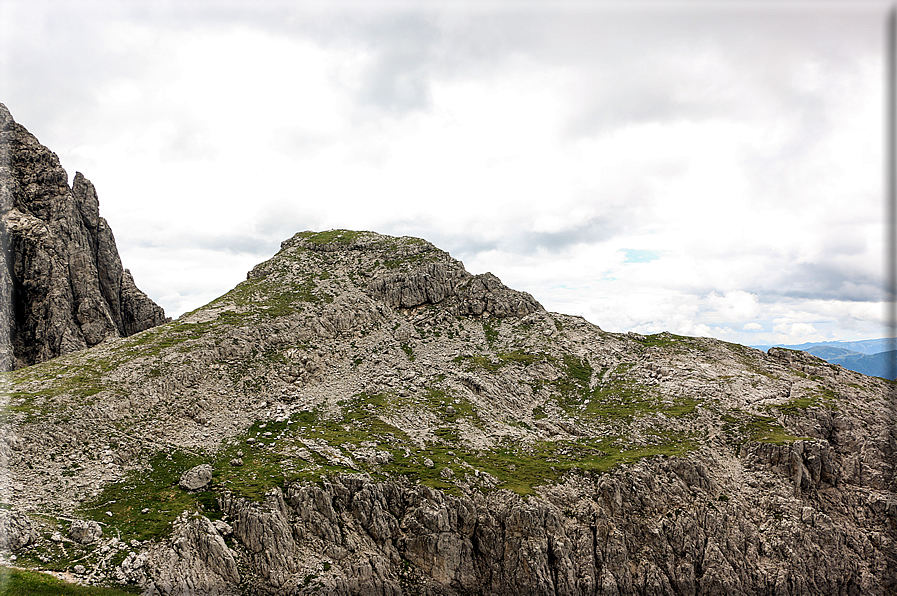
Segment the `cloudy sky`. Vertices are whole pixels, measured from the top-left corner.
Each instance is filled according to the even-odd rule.
[[[161,2],[0,0],[0,97],[18,121],[58,154],[71,179],[79,170],[95,184],[124,261],[140,287],[174,316],[204,304],[232,287],[296,231],[347,228],[426,238],[463,261],[471,273],[491,271],[512,287],[530,292],[550,310],[583,316],[606,330],[706,335],[746,344],[862,339],[884,336],[884,36],[888,2],[547,2]]]

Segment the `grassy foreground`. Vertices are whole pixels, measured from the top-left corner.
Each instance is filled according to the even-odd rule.
[[[0,566],[0,596],[133,596],[133,593],[118,589],[84,586],[65,582],[47,574],[43,573]]]

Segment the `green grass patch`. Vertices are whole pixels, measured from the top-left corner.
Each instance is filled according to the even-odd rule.
[[[559,481],[568,473],[586,474],[603,473],[619,465],[632,463],[646,457],[661,455],[668,456],[678,456],[696,448],[695,439],[683,434],[673,433],[654,445],[627,448],[616,445],[618,439],[582,439],[574,441],[543,441],[525,445],[507,445],[477,455],[471,463],[502,481],[498,488],[508,489],[522,495],[534,494],[535,487]]]
[[[195,493],[189,493],[181,489],[178,484],[181,474],[187,470],[202,463],[211,463],[210,458],[175,450],[157,452],[149,459],[149,469],[138,472],[132,472],[122,481],[106,486],[98,496],[81,507],[81,513],[86,517],[116,528],[120,531],[123,539],[145,540],[162,537],[168,533],[172,521],[185,510],[204,510],[206,515],[214,516],[217,510],[216,495],[210,491]],[[142,509],[149,509],[145,514]]]
[[[489,318],[482,321],[483,330],[487,343],[491,348],[499,336],[499,327],[501,323],[501,319]]]
[[[633,365],[629,363],[619,363],[608,376],[604,369],[598,373],[596,386],[590,389],[590,381],[594,372],[588,361],[569,355],[564,355],[564,375],[551,383],[558,395],[557,400],[559,405],[570,414],[590,416],[606,419],[630,419],[636,417],[662,413],[667,416],[676,417],[692,414],[700,401],[696,399],[677,396],[663,396],[655,388],[642,384],[637,380],[626,376]]]
[[[341,229],[318,232],[308,231],[297,234],[300,238],[309,243],[320,245],[336,243],[342,243],[349,244],[356,240],[363,232]]]
[[[837,409],[836,403],[837,397],[833,390],[825,388],[805,396],[791,399],[785,404],[770,406],[785,415],[799,415],[805,412],[809,408],[814,407],[832,409]]]
[[[723,422],[723,430],[727,436],[727,443],[734,446],[739,447],[745,443],[753,441],[757,442],[772,443],[778,445],[790,444],[798,440],[807,440],[809,437],[799,437],[788,433],[775,417],[767,416],[759,416],[737,410],[732,410],[721,415]]]
[[[131,596],[140,592],[137,588],[130,592],[120,588],[108,588],[93,586],[83,586],[62,581],[50,575],[34,571],[18,569],[0,566],[0,596]]]
[[[683,341],[689,339],[683,336],[679,336],[668,332],[662,332],[662,333],[647,335],[639,339],[642,344],[648,347],[671,347],[679,345]]]
[[[802,439],[808,438],[791,435],[772,417],[753,416],[743,427],[747,433],[750,441],[764,442],[779,445],[789,444]]]

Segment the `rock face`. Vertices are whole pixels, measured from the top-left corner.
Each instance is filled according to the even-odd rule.
[[[0,231],[6,263],[0,272],[0,371],[30,365],[97,344],[109,337],[128,336],[166,321],[163,310],[137,288],[128,270],[123,269],[111,230],[100,214],[96,188],[80,173],[76,174],[71,189],[67,184],[68,178],[56,155],[14,120],[6,107],[0,103]]]
[[[240,594],[239,585],[241,580],[239,571],[231,551],[213,523],[203,517],[189,519],[185,515],[176,522],[170,543],[162,544],[150,551],[148,563],[140,565],[148,570],[154,580],[144,593],[150,596],[196,595],[223,596]],[[127,571],[135,566],[130,561]]]
[[[775,469],[808,495],[803,501],[776,489],[766,496],[776,502],[773,510],[750,505],[774,484],[756,453],[748,453],[741,478],[720,475],[714,471],[722,462],[704,457],[646,462],[595,481],[576,481],[544,490],[538,498],[523,499],[506,491],[453,496],[421,485],[375,482],[360,476],[339,476],[319,486],[300,484],[270,492],[262,504],[224,497],[221,507],[231,519],[245,565],[274,593],[307,594],[528,594],[577,595],[782,594],[885,594],[896,584],[892,542],[882,549],[897,510],[879,518],[884,535],[855,530],[873,518],[874,503],[846,486],[844,495],[835,487],[844,484],[840,475],[801,474]],[[774,449],[801,464],[819,454],[820,442],[810,442]],[[828,502],[836,496],[856,496],[861,500],[848,510],[833,511]],[[897,509],[897,503],[883,501],[879,507]],[[185,593],[175,590],[162,593],[173,596]],[[834,465],[827,455],[823,465]]]

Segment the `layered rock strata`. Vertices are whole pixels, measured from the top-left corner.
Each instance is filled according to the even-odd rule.
[[[0,103],[0,237],[4,252],[4,264],[0,273],[0,371],[42,362],[54,357],[98,344],[106,338],[128,336],[167,321],[163,310],[137,288],[129,271],[123,268],[110,226],[99,214],[99,204],[95,188],[80,172],[76,174],[71,187],[57,156],[14,120],[6,107]]]

